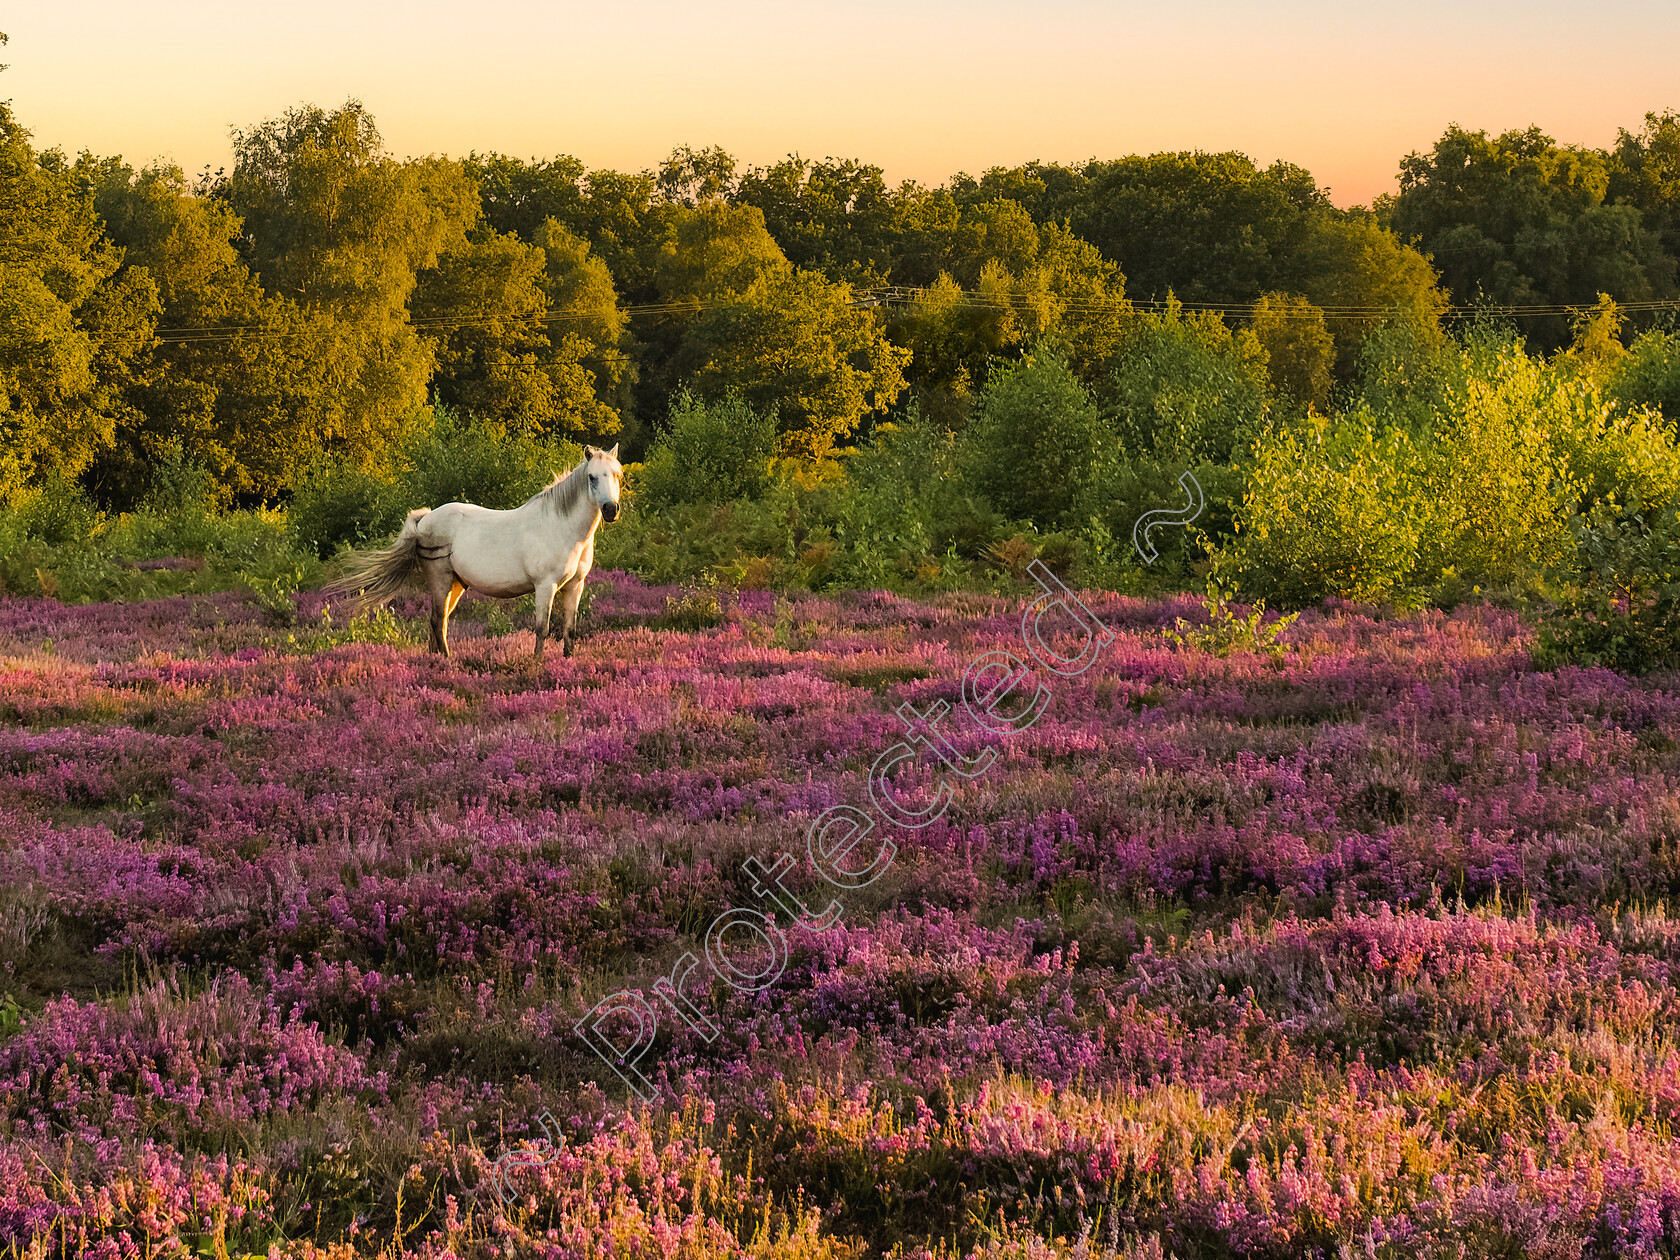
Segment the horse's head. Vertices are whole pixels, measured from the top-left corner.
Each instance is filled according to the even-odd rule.
[[[617,458],[618,445],[609,452],[587,445],[584,450],[589,500],[600,512],[605,522],[613,522],[618,514],[621,489],[622,468]]]

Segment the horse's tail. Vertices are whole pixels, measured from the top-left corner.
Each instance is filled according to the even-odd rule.
[[[386,547],[356,550],[349,553],[338,576],[324,588],[330,593],[355,596],[359,607],[363,611],[384,604],[407,588],[420,571],[418,523],[431,509],[419,508],[410,512],[395,540]]]

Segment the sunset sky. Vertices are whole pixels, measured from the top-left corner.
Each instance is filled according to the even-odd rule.
[[[489,6],[301,1],[285,8],[198,3],[34,3],[0,15],[10,39],[0,89],[39,145],[120,155],[137,164],[167,155],[191,171],[227,164],[229,126],[247,126],[304,101],[330,106],[360,97],[397,155],[499,151],[523,157],[570,153],[594,167],[650,168],[677,144],[721,144],[747,166],[787,155],[858,157],[884,166],[888,178],[941,182],[953,172],[1037,159],[1069,161],[1167,149],[1240,149],[1264,164],[1280,157],[1309,168],[1343,206],[1392,190],[1399,157],[1430,145],[1450,122],[1494,132],[1535,123],[1562,141],[1604,146],[1650,111],[1680,107],[1680,4],[1672,0],[1612,0],[1592,6],[1551,0],[1370,3],[1342,1],[1009,4],[920,0],[812,5],[757,3],[505,3]]]

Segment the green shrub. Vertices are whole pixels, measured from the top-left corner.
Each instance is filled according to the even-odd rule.
[[[349,464],[323,460],[312,467],[295,490],[287,515],[297,542],[325,560],[343,546],[362,546],[389,535],[400,526],[403,514],[396,501],[395,487],[389,480]]]
[[[282,625],[286,632],[282,638],[278,633],[267,639],[268,644],[285,653],[304,655],[346,644],[378,644],[396,646],[416,646],[426,641],[429,632],[425,618],[401,619],[386,606],[355,615],[341,625],[335,624],[330,608],[323,607],[318,620],[308,623]]]
[[[774,411],[761,413],[737,395],[709,404],[681,390],[672,401],[668,430],[654,443],[638,480],[638,495],[652,508],[688,503],[722,503],[760,497],[769,485],[771,464],[776,444],[776,419]]]
[[[287,627],[296,624],[295,594],[307,579],[308,570],[300,564],[278,574],[268,575],[246,571],[240,574],[241,579],[252,591],[258,604],[276,625]]]
[[[1041,529],[1053,529],[1070,522],[1074,509],[1118,454],[1116,440],[1087,391],[1061,357],[1045,352],[1007,370],[994,371],[975,415],[964,435],[962,458],[966,482],[996,510],[1008,517],[1029,521]]]
[[[855,451],[847,460],[845,481],[832,489],[832,501],[839,505],[856,495],[872,501],[877,516],[899,522],[914,518],[922,523],[918,530],[896,529],[906,539],[940,555],[952,550],[963,559],[978,560],[1008,532],[1009,519],[997,511],[964,479],[964,447],[947,427],[925,417],[913,401],[898,423],[877,425],[872,443]]]
[[[1186,466],[1146,456],[1117,460],[1094,488],[1079,516],[1085,521],[1084,534],[1093,534],[1093,517],[1113,544],[1117,558],[1137,567],[1146,564],[1134,549],[1132,534],[1138,518],[1152,510],[1185,508],[1185,494],[1177,479],[1188,470],[1202,488],[1206,506],[1187,527],[1163,527],[1152,532],[1151,541],[1161,559],[1146,566],[1149,572],[1180,580],[1192,565],[1203,560],[1209,547],[1226,545],[1234,536],[1235,522],[1248,480],[1242,470],[1229,465],[1208,463]]]
[[[20,492],[13,499],[16,530],[22,538],[37,540],[50,546],[57,546],[91,537],[105,517],[78,482],[60,476],[36,488]]]
[[[467,419],[444,407],[435,407],[413,428],[394,462],[393,512],[397,521],[415,506],[435,507],[450,502],[468,502],[495,509],[518,507],[558,475],[568,471],[583,459],[580,446],[564,439],[545,440],[509,433],[501,425]]]
[[[581,448],[566,440],[546,440],[508,433],[502,426],[463,417],[441,405],[418,412],[384,470],[369,470],[328,458],[316,462],[296,487],[288,514],[296,543],[324,559],[343,546],[361,546],[389,537],[413,507],[436,507],[448,502],[468,502],[501,510],[516,507],[583,458]]]
[[[1418,572],[1430,577],[1452,566],[1468,580],[1509,585],[1555,565],[1571,549],[1567,520],[1580,485],[1569,464],[1570,435],[1580,429],[1584,396],[1573,374],[1552,372],[1542,360],[1528,355],[1519,342],[1473,339],[1463,352],[1463,377],[1446,390],[1446,409],[1423,447],[1420,500],[1430,511],[1419,537]]]
[[[653,620],[652,627],[659,629],[668,629],[692,633],[716,627],[724,620],[724,614],[716,586],[687,591],[679,597],[667,597],[667,609],[664,615]]]
[[[214,515],[223,502],[216,477],[200,463],[186,458],[178,439],[171,439],[149,468],[149,486],[138,507],[156,515],[169,518],[206,517]]]
[[[1297,608],[1333,595],[1367,602],[1391,596],[1410,579],[1416,566],[1419,539],[1431,520],[1420,489],[1418,452],[1403,429],[1379,428],[1374,416],[1359,414],[1332,420],[1320,416],[1276,426],[1256,442],[1234,540],[1216,559],[1216,572],[1248,589]]]
[[[1635,673],[1675,663],[1680,655],[1680,499],[1648,511],[1636,500],[1625,506],[1603,503],[1571,522],[1576,543],[1574,592],[1543,619],[1534,652],[1537,662],[1548,667],[1564,663],[1600,665]]]
[[[1631,407],[1656,407],[1671,422],[1680,422],[1680,331],[1652,329],[1637,336],[1609,382],[1608,393],[1616,401]]]
[[[1300,614],[1292,613],[1267,622],[1265,600],[1255,602],[1246,616],[1240,617],[1230,608],[1235,592],[1220,589],[1216,584],[1210,584],[1202,606],[1209,616],[1207,625],[1196,625],[1183,618],[1175,618],[1175,628],[1161,631],[1163,635],[1181,650],[1198,651],[1221,657],[1229,656],[1233,651],[1250,651],[1281,658],[1286,649],[1278,640],[1281,633],[1294,623]]]
[[[1267,413],[1268,378],[1265,352],[1251,331],[1234,333],[1217,316],[1200,314],[1183,315],[1175,302],[1164,314],[1142,316],[1120,346],[1101,394],[1104,409],[1126,453],[1185,466],[1212,462],[1227,463],[1260,431]]]
[[[1386,423],[1403,427],[1416,437],[1428,433],[1447,409],[1447,390],[1463,379],[1463,359],[1460,348],[1431,323],[1398,317],[1380,325],[1367,335],[1360,347],[1358,365],[1358,405]]]

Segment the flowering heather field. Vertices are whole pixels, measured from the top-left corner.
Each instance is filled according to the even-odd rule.
[[[956,698],[963,667],[982,650],[1019,648],[1020,599],[741,595],[716,629],[660,629],[669,591],[602,574],[575,658],[532,661],[532,637],[457,620],[452,660],[324,632],[320,596],[300,596],[300,629],[280,630],[241,595],[74,607],[29,598],[0,600],[0,985],[13,999],[0,1012],[0,1240],[31,1256],[832,1256],[865,1254],[1390,1257],[1675,1255],[1680,1248],[1680,926],[1662,908],[1680,886],[1680,699],[1674,678],[1633,681],[1603,670],[1536,671],[1516,616],[1484,607],[1390,618],[1344,606],[1303,615],[1277,655],[1184,650],[1160,633],[1198,604],[1087,597],[1119,638],[1078,678],[1048,678],[1054,706],[926,830],[898,834],[897,861],[824,933],[790,927],[791,964],[764,993],[712,988],[721,1037],[708,1045],[667,1019],[644,1066],[663,1096],[635,1106],[571,1024],[609,991],[651,987],[725,905],[753,905],[742,863],[804,853],[808,822],[832,803],[866,804],[868,766],[902,735],[894,703]],[[805,865],[789,885],[819,906],[829,894]]]

